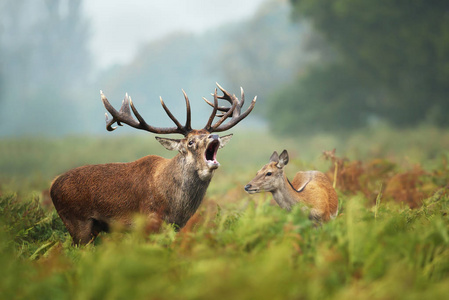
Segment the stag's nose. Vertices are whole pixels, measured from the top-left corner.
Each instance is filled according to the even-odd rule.
[[[251,184],[248,184],[244,187],[245,191],[249,191],[250,187],[251,189]]]

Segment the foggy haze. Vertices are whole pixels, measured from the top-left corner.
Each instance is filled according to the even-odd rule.
[[[267,0],[250,0],[246,1],[230,0],[217,0],[213,1],[201,0],[159,0],[147,1],[143,0],[121,1],[95,0],[97,1],[83,1],[83,10],[91,25],[91,39],[89,43],[89,48],[92,53],[94,66],[102,69],[118,63],[127,63],[133,58],[140,46],[148,42],[162,37],[173,32],[181,31],[199,34],[222,25],[239,21],[248,18],[256,12],[258,7]]]
[[[301,23],[291,22],[291,7],[286,0],[214,1],[183,1],[177,0],[159,1],[109,1],[57,0],[23,1],[5,0],[0,3],[0,51],[1,59],[0,86],[2,109],[0,113],[0,136],[25,135],[59,135],[71,133],[104,133],[104,108],[99,99],[99,89],[103,90],[115,105],[119,104],[125,92],[130,93],[148,115],[155,114],[152,119],[156,125],[171,121],[160,112],[159,96],[163,96],[176,115],[184,115],[184,107],[178,105],[182,87],[194,102],[193,120],[200,122],[210,113],[208,106],[203,104],[202,97],[210,95],[217,81],[230,92],[238,93],[243,86],[248,95],[258,96],[258,104],[253,117],[240,126],[248,125],[262,115],[264,102],[273,91],[293,78],[308,59],[301,50],[305,27]]]

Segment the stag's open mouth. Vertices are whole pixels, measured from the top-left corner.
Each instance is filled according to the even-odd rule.
[[[205,154],[206,164],[207,164],[209,168],[214,169],[218,168],[220,164],[219,163],[216,159],[216,156],[220,145],[220,141],[217,139],[215,139],[209,143],[206,149]]]

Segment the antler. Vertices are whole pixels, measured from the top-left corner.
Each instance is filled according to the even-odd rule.
[[[124,123],[135,128],[148,131],[153,133],[164,134],[178,133],[185,136],[192,130],[191,125],[191,113],[189,100],[183,89],[184,98],[185,96],[187,114],[186,123],[183,127],[175,117],[174,117],[161,98],[160,97],[161,104],[167,114],[177,127],[154,127],[146,123],[137,110],[134,105],[131,98],[126,94],[119,111],[115,110],[101,91],[100,92],[103,103],[108,112],[112,115],[112,119],[110,121],[106,112],[106,127],[108,131],[113,131],[118,127],[111,127],[115,123],[120,126]],[[132,110],[137,120],[131,115],[130,106]]]
[[[102,101],[106,109],[112,116],[111,120],[108,119],[108,115],[106,113],[106,127],[108,131],[114,131],[117,127],[111,126],[115,123],[121,127],[123,123],[132,127],[154,133],[163,134],[179,133],[185,136],[192,131],[191,124],[191,112],[189,99],[184,90],[182,90],[186,103],[186,122],[183,127],[166,106],[161,97],[160,100],[163,108],[172,121],[175,123],[176,127],[154,127],[146,123],[135,107],[131,98],[127,93],[118,112],[109,102],[101,90],[100,92]],[[227,92],[217,83],[218,88],[223,92],[223,96],[218,96],[216,88],[214,94],[214,104],[203,98],[207,103],[213,107],[213,110],[204,129],[211,133],[225,131],[233,127],[246,117],[254,108],[257,96],[253,100],[247,109],[242,115],[241,110],[244,103],[244,92],[241,87],[241,100]],[[227,100],[231,105],[230,107],[218,106],[218,99]],[[216,123],[212,125],[215,116],[220,118]],[[222,123],[232,115],[231,120],[225,124]],[[130,114],[132,110],[137,120]],[[223,114],[217,115],[217,111],[223,112]]]
[[[225,131],[231,128],[237,124],[247,116],[252,110],[254,108],[257,96],[255,96],[247,110],[241,115],[241,110],[245,101],[243,88],[241,88],[241,100],[239,101],[237,97],[229,93],[224,89],[217,83],[216,83],[219,89],[223,92],[223,96],[217,96],[217,89],[215,89],[214,95],[214,103],[209,102],[206,98],[203,98],[208,104],[214,108],[204,129],[210,132],[220,132]],[[232,107],[218,106],[218,99],[222,99],[230,102],[231,106]],[[232,118],[228,123],[224,124],[223,123],[232,113]],[[213,120],[216,116],[221,118],[213,125],[212,124]],[[216,115],[217,111],[225,112],[220,115]]]

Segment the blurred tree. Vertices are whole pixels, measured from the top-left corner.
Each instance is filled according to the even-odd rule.
[[[277,92],[272,94],[268,103],[266,116],[275,132],[287,135],[292,134],[312,134],[324,131],[335,131],[361,127],[365,125],[366,120],[370,118],[369,111],[369,101],[366,97],[366,88],[357,84],[359,79],[348,72],[339,64],[316,65],[303,74],[298,82],[285,86]]]
[[[230,40],[220,50],[217,62],[225,77],[236,90],[242,85],[246,90],[253,91],[259,95],[258,101],[259,105],[258,112],[262,112],[267,96],[281,85],[289,81],[308,62],[313,58],[308,55],[312,52],[301,51],[305,40],[311,28],[307,22],[299,22],[293,23],[289,17],[292,11],[287,2],[281,1],[266,1],[258,10],[252,19],[239,26],[230,36]]]
[[[333,54],[323,57],[322,66],[311,66],[309,72],[302,74],[294,85],[297,90],[301,87],[307,90],[300,93],[308,95],[308,99],[295,98],[298,103],[309,103],[303,109],[308,110],[310,103],[321,103],[323,109],[320,114],[308,116],[310,119],[321,120],[325,107],[336,108],[332,102],[336,99],[325,93],[308,91],[315,85],[304,86],[314,78],[320,81],[321,89],[328,90],[332,87],[337,98],[344,99],[346,108],[327,115],[332,119],[325,119],[333,124],[333,128],[344,128],[349,125],[341,119],[358,119],[352,125],[356,127],[363,124],[363,118],[377,116],[399,126],[415,125],[425,120],[441,126],[449,126],[449,119],[444,115],[449,109],[449,86],[447,82],[449,75],[449,2],[444,0],[389,1],[385,0],[374,1],[352,0],[291,0],[297,20],[309,19],[318,33],[328,43],[324,48],[331,49]],[[351,78],[348,85],[340,85],[342,78]],[[285,110],[295,107],[296,103],[285,103]],[[284,100],[274,98],[273,103]]]
[[[63,125],[74,126],[64,116],[75,107],[78,90],[86,84],[89,73],[89,53],[87,49],[88,33],[88,24],[81,15],[81,0],[47,0],[43,1],[11,0],[3,0],[0,5],[0,50],[1,64],[0,76],[2,84],[0,92],[3,104],[1,114],[2,125],[0,129],[0,134],[31,133],[44,132],[60,133],[68,130]]]

